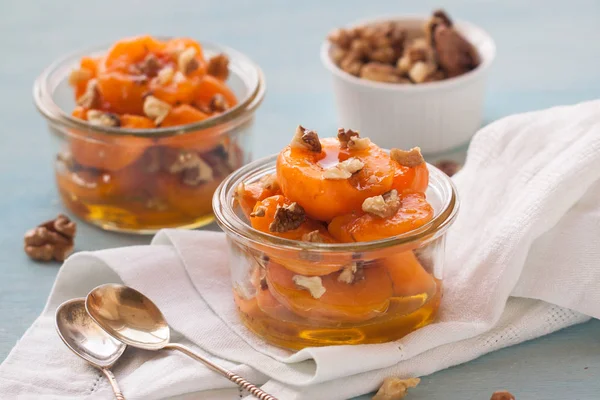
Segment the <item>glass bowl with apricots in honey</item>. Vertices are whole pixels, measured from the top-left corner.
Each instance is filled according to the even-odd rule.
[[[232,49],[187,38],[161,38],[149,36],[139,36],[120,40],[109,46],[102,46],[74,53],[55,62],[43,71],[34,84],[34,100],[38,109],[46,119],[56,146],[55,174],[59,193],[67,208],[81,218],[104,229],[137,233],[151,233],[166,227],[198,227],[213,221],[211,202],[214,191],[227,175],[251,160],[250,145],[255,113],[265,94],[265,83],[261,70],[244,55]]]
[[[319,138],[317,133],[299,126],[290,143],[279,154],[253,162],[230,175],[218,188],[213,199],[213,206],[217,221],[228,237],[233,295],[241,320],[252,331],[274,345],[292,349],[314,346],[377,343],[395,340],[433,321],[439,308],[442,295],[445,234],[457,215],[458,203],[456,191],[450,179],[441,171],[425,162],[419,148],[383,150],[354,130],[339,129],[337,137]]]

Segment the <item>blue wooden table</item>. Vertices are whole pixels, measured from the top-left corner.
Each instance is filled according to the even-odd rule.
[[[598,29],[600,2],[593,0],[480,1],[475,0],[421,1],[280,1],[112,1],[41,1],[3,0],[0,4],[0,122],[0,337],[0,359],[4,358],[18,339],[41,311],[59,266],[55,264],[38,264],[29,260],[22,251],[22,236],[26,230],[64,210],[54,187],[52,164],[54,153],[44,121],[36,112],[31,99],[31,83],[47,64],[69,51],[142,33],[189,36],[226,44],[244,52],[262,66],[267,78],[268,93],[258,116],[254,154],[258,157],[276,152],[288,141],[295,126],[300,123],[323,132],[335,133],[336,125],[329,76],[319,61],[319,45],[331,28],[368,17],[388,14],[425,13],[442,5],[456,18],[469,20],[485,28],[497,41],[498,55],[491,74],[485,112],[486,122],[514,113],[592,99],[600,95],[600,36]],[[493,390],[509,388],[520,399],[600,399],[600,322],[594,321],[540,339],[491,354],[469,363],[426,377],[410,399],[487,399]],[[107,233],[81,223],[75,250],[89,250],[148,243],[150,238]]]

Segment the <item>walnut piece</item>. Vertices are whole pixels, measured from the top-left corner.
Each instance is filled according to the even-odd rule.
[[[269,227],[270,232],[276,232],[281,233],[296,229],[305,221],[306,217],[305,210],[298,204],[295,202],[288,206],[286,205],[277,207],[273,220]]]
[[[338,277],[338,281],[341,282],[348,284],[352,284],[354,281],[355,274],[357,271],[357,263],[353,262],[343,268]]]
[[[461,165],[458,163],[452,160],[442,160],[435,163],[435,166],[441,170],[447,175],[451,177],[461,169]]]
[[[322,150],[322,148],[317,132],[312,130],[308,130],[305,128],[299,125],[296,130],[295,134],[290,144],[291,148],[307,149],[310,151],[320,153]]]
[[[93,71],[90,70],[86,68],[79,68],[71,71],[69,75],[68,81],[71,86],[75,86],[82,82],[90,80],[93,76]]]
[[[65,215],[59,214],[56,219],[49,221],[43,223],[37,227],[27,232],[24,237],[24,248],[25,252],[30,258],[40,261],[49,261],[53,259],[57,261],[63,261],[72,253],[74,245],[74,237],[76,233],[76,224]]]
[[[507,391],[497,391],[493,393],[491,399],[489,400],[515,400],[515,399],[514,395]]]
[[[394,377],[389,377],[383,380],[382,385],[372,400],[396,400],[403,399],[406,395],[409,388],[413,388],[417,386],[420,382],[420,378],[414,378],[402,379]]]
[[[149,78],[152,78],[156,76],[161,68],[158,58],[154,54],[150,53],[144,59],[138,66],[140,72],[145,75]]]
[[[325,170],[322,175],[324,179],[342,180],[350,178],[353,174],[360,171],[364,167],[364,163],[356,158],[352,157],[336,165]]]
[[[262,206],[258,206],[250,215],[250,217],[264,217],[266,214],[266,208]]]
[[[88,109],[93,108],[98,106],[100,101],[100,93],[98,89],[97,79],[90,79],[87,83],[85,93],[76,100],[78,105]]]
[[[407,167],[411,168],[415,167],[424,163],[425,161],[422,155],[419,147],[415,147],[407,151],[402,150],[394,148],[390,150],[390,157],[401,165]]]
[[[322,235],[319,230],[315,230],[310,232],[303,235],[301,239],[303,241],[311,242],[316,243],[323,243],[324,239]]]
[[[341,148],[347,148],[348,144],[349,141],[354,137],[358,138],[360,136],[358,131],[354,131],[350,129],[339,128],[338,130],[337,137]]]
[[[369,213],[381,218],[387,218],[396,214],[401,205],[401,202],[397,190],[393,189],[385,194],[371,197],[364,200],[362,206],[362,210],[367,213]]]
[[[408,74],[411,80],[416,83],[422,83],[428,80],[429,77],[434,74],[437,69],[437,65],[421,61],[417,61],[409,70]]]
[[[371,144],[371,140],[367,137],[363,138],[355,137],[351,137],[347,144],[348,149],[353,150],[364,150],[369,148]]]
[[[157,75],[158,83],[162,85],[167,85],[172,81],[174,77],[175,71],[172,66],[167,66],[163,68],[157,73]]]
[[[97,110],[89,110],[86,114],[87,120],[91,125],[113,127],[120,127],[121,123],[120,117],[116,114],[101,111]]]
[[[209,165],[195,152],[185,151],[179,153],[176,159],[168,168],[168,173],[175,174],[182,173],[182,182],[189,186],[196,186],[203,182],[211,182],[214,178],[214,173],[213,168]]]
[[[187,75],[199,68],[199,64],[196,58],[195,58],[197,54],[197,50],[193,47],[188,47],[183,51],[179,53],[177,62],[179,71],[186,75]]]
[[[277,179],[277,175],[275,174],[270,174],[262,177],[259,181],[263,188],[264,189],[272,191],[276,191],[279,190],[280,186]]]
[[[405,78],[401,77],[398,71],[394,66],[377,62],[369,62],[362,67],[360,71],[360,77],[368,80],[387,83],[411,83]]]
[[[164,120],[171,110],[171,105],[151,95],[150,95],[145,98],[143,106],[143,111],[146,116],[154,121],[158,126]]]
[[[209,59],[207,69],[207,73],[221,80],[226,80],[229,75],[229,58],[225,54],[221,53]]]
[[[465,39],[455,28],[444,25],[437,25],[433,33],[433,39],[434,47],[436,51],[439,64],[446,72],[449,77],[454,77],[463,74],[476,68],[480,64],[480,59],[477,51],[474,46]]]
[[[221,113],[225,111],[230,107],[227,101],[223,95],[221,94],[215,94],[211,99],[209,103],[209,108],[211,112],[211,113],[218,112],[216,113]]]
[[[326,288],[323,286],[321,277],[317,276],[308,277],[301,275],[294,275],[292,279],[296,285],[303,289],[308,290],[313,298],[318,299],[326,292]]]

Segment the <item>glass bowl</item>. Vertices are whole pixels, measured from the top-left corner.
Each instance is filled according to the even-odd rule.
[[[428,164],[430,180],[426,195],[434,210],[434,217],[429,223],[408,233],[372,242],[335,244],[294,241],[273,236],[251,228],[234,195],[240,183],[250,183],[275,172],[276,155],[251,163],[229,176],[218,188],[213,199],[213,207],[217,222],[226,233],[230,252],[230,267],[234,298],[242,321],[252,331],[270,343],[284,348],[297,349],[313,346],[378,343],[396,340],[434,320],[442,298],[445,234],[457,215],[458,203],[456,191],[450,179],[438,169]],[[317,275],[325,292],[313,294],[297,285],[299,279],[313,279]],[[354,273],[351,284],[343,278]]]
[[[214,219],[211,204],[213,192],[228,174],[250,161],[254,114],[261,103],[265,93],[265,82],[261,70],[243,54],[224,46],[202,43],[203,51],[207,57],[224,52],[230,59],[227,84],[239,100],[238,104],[225,112],[197,123],[173,127],[149,129],[130,129],[92,125],[70,115],[76,104],[72,88],[68,82],[70,72],[79,66],[79,60],[84,56],[102,55],[109,49],[108,45],[93,48],[71,54],[55,62],[45,69],[35,82],[33,92],[35,104],[42,115],[47,119],[49,130],[53,134],[56,154],[55,171],[58,190],[64,203],[69,210],[84,220],[108,230],[138,233],[153,233],[162,228],[192,228],[206,225]]]

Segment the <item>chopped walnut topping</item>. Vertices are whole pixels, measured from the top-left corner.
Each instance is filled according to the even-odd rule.
[[[113,127],[120,127],[121,123],[119,116],[115,114],[101,111],[97,110],[89,110],[86,114],[87,120],[91,125]]]
[[[267,190],[271,190],[275,191],[279,189],[280,188],[279,183],[277,179],[277,175],[275,174],[270,174],[262,177],[259,182],[260,182],[263,188]]]
[[[492,396],[490,400],[515,400],[515,396],[511,393],[507,391],[497,391],[493,393]]]
[[[307,149],[313,152],[317,152],[318,153],[322,151],[322,148],[317,132],[312,130],[308,130],[305,128],[299,125],[296,130],[295,134],[291,141],[290,146],[293,148]]]
[[[156,77],[161,67],[158,58],[154,54],[150,53],[145,58],[138,66],[140,72],[150,78]]]
[[[185,152],[180,152],[175,162],[169,166],[168,171],[172,174],[182,173],[182,182],[187,185],[192,186],[196,186],[203,182],[211,182],[214,178],[214,173],[212,168],[195,152],[183,151]]]
[[[295,202],[287,206],[278,206],[275,213],[274,218],[268,229],[272,232],[277,232],[281,233],[296,229],[302,225],[306,218],[304,209],[298,204]]]
[[[199,64],[196,58],[197,50],[193,47],[189,47],[183,51],[179,53],[178,58],[178,67],[179,71],[186,75],[187,75],[199,68]]]
[[[85,108],[93,108],[97,106],[100,101],[100,93],[98,89],[97,80],[95,79],[90,79],[87,83],[86,89],[83,95],[77,99],[77,104]]]
[[[351,137],[347,144],[348,149],[353,150],[364,150],[369,148],[371,143],[370,139],[367,137],[363,138],[355,137]]]
[[[336,165],[327,169],[323,173],[323,178],[328,179],[336,179],[341,180],[350,178],[353,174],[359,171],[364,167],[364,163],[356,158],[352,157]]]
[[[226,55],[221,53],[209,59],[207,69],[207,73],[213,76],[222,80],[226,80],[229,75],[229,59]]]
[[[82,82],[90,80],[93,76],[93,71],[90,70],[86,68],[79,68],[71,71],[69,75],[68,81],[71,86],[75,86]]]
[[[49,261],[53,259],[57,261],[63,261],[72,253],[74,245],[74,238],[76,231],[76,224],[65,215],[59,214],[56,219],[45,222],[37,227],[27,232],[24,237],[24,249],[27,255],[34,260],[45,261]]]
[[[394,377],[389,377],[383,380],[382,385],[372,400],[398,400],[403,399],[406,395],[409,388],[414,388],[420,383],[420,379],[416,378],[402,379]]]
[[[250,215],[250,217],[264,217],[266,214],[266,208],[262,206],[258,206]]]
[[[166,66],[159,71],[157,75],[158,83],[162,85],[167,85],[172,81],[174,77],[175,71],[172,66]]]
[[[311,242],[316,243],[323,243],[324,241],[323,237],[319,230],[315,230],[310,232],[303,235],[301,239],[303,241]]]
[[[216,112],[221,113],[225,111],[230,107],[227,101],[223,95],[221,94],[215,94],[211,99],[209,103],[209,108],[211,112],[211,113]]]
[[[352,138],[356,137],[356,138],[360,137],[359,133],[358,131],[354,131],[350,129],[339,128],[338,130],[337,137],[340,143],[340,147],[342,148],[346,148],[348,147],[348,143]]]
[[[401,205],[400,199],[397,190],[394,189],[382,195],[366,198],[361,206],[363,211],[374,215],[381,218],[387,218],[396,214]]]
[[[171,110],[171,105],[151,95],[150,95],[145,98],[143,106],[143,111],[146,116],[154,121],[158,126],[164,120]]]
[[[415,147],[407,151],[402,150],[394,148],[390,152],[390,157],[401,165],[407,167],[411,168],[415,167],[424,163],[425,161],[422,155],[419,147]]]
[[[292,279],[296,285],[303,289],[308,290],[313,298],[318,299],[326,292],[326,288],[323,286],[321,277],[317,276],[308,277],[301,275],[294,275]]]
[[[348,284],[352,284],[354,281],[355,274],[357,271],[357,263],[353,262],[343,268],[338,277],[338,281],[341,282]]]

